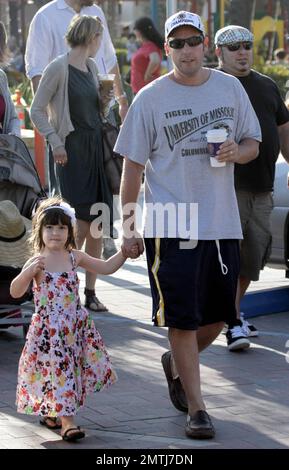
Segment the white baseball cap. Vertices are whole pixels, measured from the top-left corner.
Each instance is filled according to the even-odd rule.
[[[193,27],[197,29],[205,36],[205,29],[201,19],[199,15],[190,12],[184,11],[179,11],[173,15],[168,18],[165,23],[165,38],[167,39],[171,32],[175,29],[179,27],[187,25]]]

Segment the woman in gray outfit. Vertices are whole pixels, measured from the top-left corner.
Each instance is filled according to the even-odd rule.
[[[2,65],[4,64],[7,57],[7,37],[4,25],[0,20],[0,129],[0,133],[9,134],[14,134],[20,136],[20,122],[17,116],[13,102],[9,91],[7,78],[5,72],[1,68]]]
[[[111,95],[99,97],[99,84],[96,65],[93,59],[99,47],[103,28],[99,18],[84,15],[74,17],[68,28],[66,39],[71,49],[68,53],[57,57],[44,70],[40,83],[31,106],[31,119],[41,134],[45,136],[52,149],[61,195],[75,209],[77,221],[76,230],[76,242],[79,250],[85,242],[85,251],[92,256],[100,257],[102,246],[102,238],[98,235],[96,239],[91,232],[91,224],[97,215],[91,215],[90,211],[94,203],[105,203],[111,210],[112,206],[112,198],[104,171],[103,161],[101,113],[103,109],[103,104],[110,101]],[[86,271],[85,306],[95,311],[107,311],[106,307],[97,298],[94,291],[96,275]]]

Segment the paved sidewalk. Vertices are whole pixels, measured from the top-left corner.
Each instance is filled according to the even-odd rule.
[[[230,353],[226,347],[225,336],[221,335],[208,350],[201,355],[201,369],[204,398],[217,430],[216,438],[210,441],[199,441],[186,438],[184,431],[185,415],[174,409],[170,402],[166,382],[160,362],[161,354],[168,349],[166,329],[157,329],[151,325],[151,301],[145,261],[143,257],[139,260],[129,261],[117,274],[99,279],[97,295],[110,309],[110,313],[94,314],[93,318],[104,339],[120,379],[109,391],[92,395],[78,416],[78,423],[86,429],[88,438],[76,444],[70,444],[61,440],[59,433],[50,431],[38,424],[38,419],[17,414],[14,405],[16,384],[17,364],[23,344],[22,329],[18,327],[0,331],[0,448],[17,449],[63,448],[110,449],[218,449],[227,448],[242,449],[289,448],[289,362],[289,341],[288,312],[253,319],[261,333],[259,338],[254,338],[250,350],[238,353]],[[286,282],[281,271],[265,270],[266,284],[274,285]]]

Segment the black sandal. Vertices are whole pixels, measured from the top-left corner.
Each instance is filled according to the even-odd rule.
[[[65,434],[61,435],[62,439],[66,441],[74,441],[85,437],[85,435],[84,431],[81,430],[79,426],[75,427],[69,428],[63,433]],[[72,431],[76,431],[74,432],[72,433]],[[71,434],[69,434],[70,432]]]
[[[96,297],[94,289],[89,289],[85,288],[84,290],[85,298],[86,296],[85,303],[85,307],[93,311],[98,312],[107,312],[108,310],[106,306]]]

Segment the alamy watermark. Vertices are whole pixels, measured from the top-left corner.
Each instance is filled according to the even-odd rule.
[[[176,203],[170,202],[163,204],[159,203],[146,203],[144,209],[140,203],[128,203],[122,209],[122,213],[125,220],[123,228],[127,238],[131,238],[136,236],[136,232],[140,234],[142,231],[142,225],[144,225],[144,236],[147,238],[159,237],[178,238],[184,239],[182,248],[188,248],[196,246],[196,242],[198,239],[198,203]],[[96,203],[91,206],[90,214],[95,217],[91,224],[91,234],[94,238],[105,237],[110,237],[112,227],[114,222],[121,218],[118,206],[118,198],[114,196],[113,210],[111,211],[108,205],[104,203]]]

